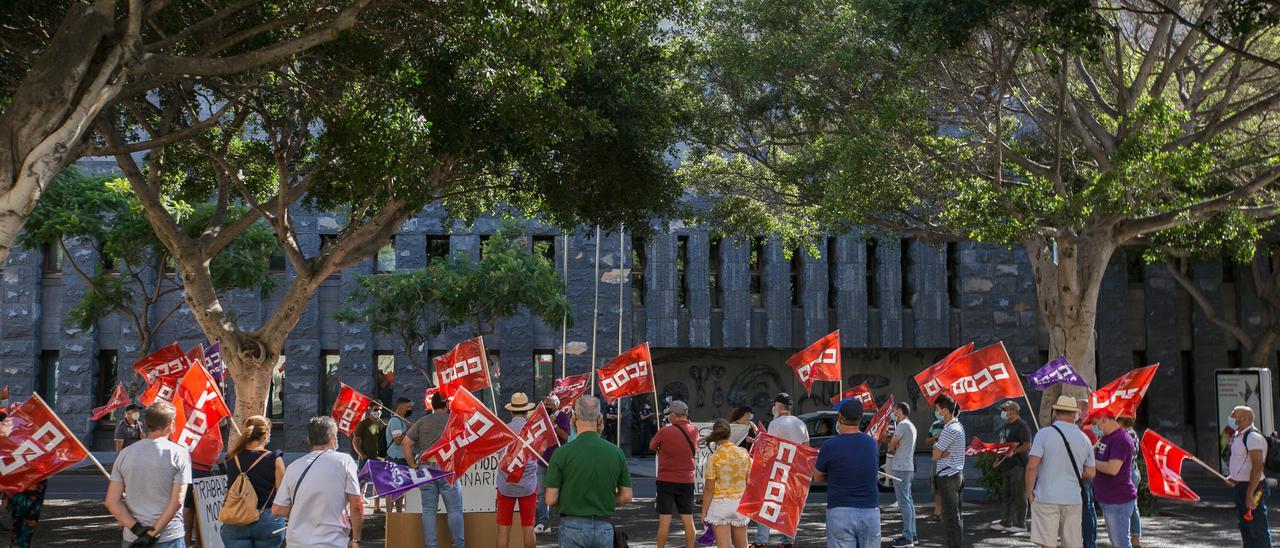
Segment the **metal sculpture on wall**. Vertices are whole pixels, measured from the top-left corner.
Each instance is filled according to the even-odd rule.
[[[714,379],[714,389],[712,395],[712,403],[715,408],[723,408],[725,404],[725,393],[722,387],[721,380],[727,370],[722,366],[712,366],[709,368]]]
[[[750,406],[760,416],[765,415],[774,397],[778,392],[783,390],[783,380],[778,371],[765,365],[753,365],[739,373],[730,386],[726,402],[733,407],[744,405]]]

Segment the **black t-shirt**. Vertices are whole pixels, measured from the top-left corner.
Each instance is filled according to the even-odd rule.
[[[1030,442],[1032,439],[1031,429],[1024,420],[1019,418],[1011,423],[1007,423],[1000,429],[1000,438],[1001,442],[1011,442],[1019,444]],[[1002,463],[1002,468],[1006,468],[1010,466],[1025,466],[1029,460],[1026,451],[1015,455],[1007,459],[1005,463]]]
[[[267,498],[273,496],[272,491],[275,486],[275,460],[282,457],[282,451],[256,451],[244,450],[235,456],[236,463],[228,463],[228,487],[236,480],[242,469],[246,473],[258,499],[258,505],[259,511],[271,502]],[[252,463],[265,453],[271,453],[255,466]]]

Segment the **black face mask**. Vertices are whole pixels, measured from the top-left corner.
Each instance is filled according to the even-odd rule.
[[[412,415],[413,411],[412,409],[408,409],[410,410],[406,410],[403,415],[404,418],[407,418]]]

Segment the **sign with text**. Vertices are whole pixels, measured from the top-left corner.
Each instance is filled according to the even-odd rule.
[[[226,476],[213,476],[193,479],[191,487],[196,505],[195,511],[201,539],[201,545],[205,548],[224,548],[220,533],[223,524],[218,520],[218,516],[224,503],[228,486]]]

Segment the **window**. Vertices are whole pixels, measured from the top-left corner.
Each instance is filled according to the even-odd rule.
[[[286,272],[286,267],[287,261],[283,251],[277,251],[272,253],[268,260],[269,272],[277,274]]]
[[[1237,282],[1239,274],[1239,264],[1229,257],[1224,257],[1222,260],[1222,277],[1224,283],[1232,283]]]
[[[916,293],[913,281],[912,269],[914,265],[911,253],[912,239],[901,239],[899,242],[900,252],[899,256],[900,264],[901,288],[900,296],[901,300],[901,307],[909,309],[913,306],[914,298]]]
[[[42,247],[43,269],[46,274],[60,274],[62,271],[62,265],[63,251],[60,242],[46,244]]]
[[[116,259],[108,254],[104,250],[99,250],[99,258],[100,264],[99,266],[100,272],[107,273],[112,273],[117,271],[117,263]]]
[[[390,241],[379,250],[375,257],[374,264],[374,273],[387,273],[396,271],[396,262],[395,239],[393,236]]]
[[[721,265],[721,245],[722,241],[720,237],[715,237],[710,240],[708,258],[709,294],[712,309],[717,309],[721,308],[721,293],[719,281]]]
[[[757,237],[752,240],[751,244],[749,260],[749,273],[750,279],[749,284],[750,300],[752,308],[759,308],[763,306],[762,299],[762,289],[763,267],[765,248],[765,237]]]
[[[802,254],[806,251],[798,248],[792,252],[789,263],[789,276],[790,298],[791,306],[796,307],[801,306],[801,299],[802,289],[801,282],[802,278],[801,274],[803,262]]]
[[[689,296],[687,275],[688,259],[688,236],[677,236],[677,242],[675,268],[676,272],[675,276],[677,305],[683,309],[688,306],[688,296]]]
[[[949,304],[951,308],[960,308],[961,304],[958,268],[959,257],[958,244],[954,242],[951,242],[946,245],[946,253],[947,285]]]
[[[865,241],[866,259],[865,263],[866,265],[865,273],[867,297],[867,306],[870,308],[879,308],[879,288],[877,280],[878,261],[877,254],[878,243],[876,239],[870,238]]]
[[[429,265],[432,261],[439,260],[447,260],[450,254],[450,237],[447,235],[431,235],[427,237],[426,249],[427,255],[427,262]]]
[[[532,357],[534,366],[535,382],[535,389],[533,398],[540,399],[551,393],[553,386],[553,382],[556,377],[555,366],[555,356],[552,350],[534,350]]]
[[[838,308],[839,279],[838,277],[839,273],[837,257],[838,239],[834,237],[828,237],[826,243],[827,277],[828,289],[827,293],[828,307],[833,309]]]
[[[267,418],[275,420],[283,420],[284,416],[284,409],[283,394],[285,371],[284,372],[286,358],[282,354],[278,359],[276,367],[272,370],[271,383],[268,395],[267,412]]]
[[[645,274],[647,259],[644,239],[633,235],[632,240],[632,262],[631,277],[632,299],[633,307],[643,308],[645,304],[646,293]]]
[[[108,403],[118,383],[117,369],[118,363],[118,353],[114,350],[101,350],[98,355],[98,387],[95,399],[95,406],[102,406]],[[116,411],[107,416],[111,420],[116,420]]]
[[[384,351],[375,352],[375,366],[373,371],[374,389],[374,399],[382,401],[384,405],[392,405],[394,396],[395,358],[393,353]]]
[[[556,258],[555,241],[555,237],[544,235],[542,236],[533,236],[532,241],[533,254],[543,256],[549,263],[553,265],[557,264]]]
[[[50,407],[56,409],[56,399],[59,380],[59,352],[55,350],[47,350],[42,352],[40,359],[40,368],[36,380],[36,393],[47,402]]]
[[[338,350],[322,350],[322,364],[320,384],[321,388],[320,414],[328,414],[337,398],[340,387],[340,379],[338,370],[340,363],[340,354]]]
[[[1145,278],[1145,265],[1141,253],[1135,250],[1131,250],[1125,254],[1126,258],[1127,279],[1131,286],[1143,286]]]
[[[479,259],[483,261],[485,254],[485,249],[488,243],[492,236],[490,235],[479,235]]]

